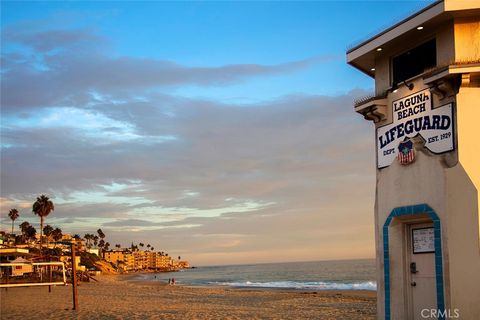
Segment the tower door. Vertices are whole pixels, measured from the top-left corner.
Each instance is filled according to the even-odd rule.
[[[407,244],[407,280],[407,295],[409,299],[409,319],[425,319],[425,315],[430,313],[430,309],[437,309],[436,302],[435,265],[434,227],[432,223],[416,224],[408,225],[406,230]],[[429,309],[423,312],[423,318],[421,311],[425,309]]]

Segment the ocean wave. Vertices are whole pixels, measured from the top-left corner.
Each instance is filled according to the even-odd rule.
[[[367,290],[376,291],[376,281],[343,282],[307,282],[285,281],[260,282],[242,281],[236,281],[234,282],[211,282],[208,284],[214,285],[236,287],[242,287],[271,288],[294,289],[323,290]]]

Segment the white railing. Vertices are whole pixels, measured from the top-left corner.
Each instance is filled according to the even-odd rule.
[[[4,269],[6,267],[26,266],[30,266],[34,267],[36,266],[40,267],[57,266],[62,266],[63,281],[43,282],[36,282],[14,283],[0,283],[0,288],[18,287],[25,286],[37,286],[66,285],[66,275],[65,266],[63,262],[36,262],[32,263],[0,263],[0,269]],[[6,275],[8,280],[9,275]],[[33,272],[27,272],[30,273],[35,273]],[[14,272],[10,273],[11,274]]]

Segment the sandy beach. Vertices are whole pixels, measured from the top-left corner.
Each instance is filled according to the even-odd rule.
[[[1,319],[375,319],[375,291],[320,291],[314,292],[300,291],[236,289],[197,287],[169,286],[162,283],[151,283],[126,281],[127,278],[120,276],[100,276],[98,282],[82,283],[79,287],[79,311],[72,311],[72,287],[54,287],[50,294],[47,287],[12,288],[0,290]]]

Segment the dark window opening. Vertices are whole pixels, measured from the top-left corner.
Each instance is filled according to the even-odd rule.
[[[422,73],[427,69],[431,68],[436,66],[436,43],[435,38],[402,54],[392,59],[393,84],[397,84]]]

